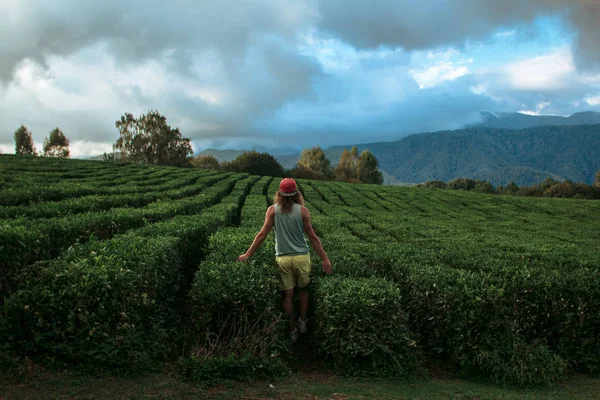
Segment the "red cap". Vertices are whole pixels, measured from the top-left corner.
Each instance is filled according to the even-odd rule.
[[[284,196],[292,196],[296,194],[297,190],[296,183],[294,179],[290,178],[284,178],[281,182],[279,186],[279,190],[281,195]]]

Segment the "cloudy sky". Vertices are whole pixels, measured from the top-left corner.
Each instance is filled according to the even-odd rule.
[[[138,115],[154,109],[166,116],[170,125],[179,127],[184,135],[192,138],[195,152],[210,147],[225,148],[292,149],[397,139],[409,133],[457,128],[476,121],[480,111],[568,115],[575,112],[600,109],[600,0],[360,0],[210,0],[0,0],[0,148],[5,154],[14,152],[13,132],[23,123],[32,131],[37,148],[52,129],[58,125],[70,139],[73,157],[103,154],[119,136],[114,124],[125,111]]]

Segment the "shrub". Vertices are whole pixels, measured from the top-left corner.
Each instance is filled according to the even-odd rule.
[[[493,194],[496,192],[494,188],[489,181],[477,181],[475,186],[472,190],[476,192],[484,193]]]
[[[429,188],[441,189],[445,189],[449,186],[444,182],[439,180],[435,180],[431,181],[427,181],[424,185],[424,187]]]
[[[177,239],[170,237],[151,238],[130,236],[105,242],[91,242],[40,269],[39,275],[30,281],[27,287],[16,292],[7,298],[4,305],[4,318],[0,322],[0,339],[21,354],[47,361],[82,363],[89,367],[107,368],[120,367],[126,368],[147,366],[164,355],[164,346],[171,330],[175,329],[172,306],[177,292],[179,280],[180,257],[177,251]]]
[[[232,161],[228,163],[223,163],[222,166],[225,170],[242,173],[248,173],[253,175],[268,176],[276,176],[280,177],[284,176],[284,169],[274,157],[267,153],[259,153],[255,151],[250,151],[242,154]]]
[[[223,263],[206,262],[198,269],[190,293],[191,315],[191,327],[197,340],[192,346],[191,357],[180,362],[185,368],[187,376],[200,380],[243,379],[247,378],[251,372],[248,368],[270,375],[280,370],[283,346],[282,335],[286,332],[287,324],[276,307],[278,298],[276,276],[271,266],[254,262],[242,263],[235,262]]]
[[[568,364],[565,360],[552,352],[544,344],[529,344],[523,341],[518,340],[506,346],[482,346],[477,352],[470,365],[477,368],[474,372],[471,367],[469,372],[476,376],[481,375],[491,378],[494,383],[511,384],[521,386],[543,386],[566,379]]]
[[[458,190],[465,190],[469,191],[474,189],[478,183],[474,180],[469,178],[457,178],[448,183],[448,187],[449,189]]]
[[[373,278],[361,278],[327,277],[319,280],[315,285],[316,298],[318,303],[315,317],[317,321],[317,351],[332,362],[342,372],[354,374],[366,374],[382,376],[398,376],[406,374],[415,367],[415,349],[406,324],[407,320],[401,307],[399,289],[389,281]]]

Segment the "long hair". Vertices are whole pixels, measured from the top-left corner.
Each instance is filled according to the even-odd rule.
[[[291,212],[292,207],[294,203],[304,206],[304,200],[302,195],[299,190],[295,195],[291,196],[281,196],[279,189],[274,196],[274,204],[278,204],[282,213],[287,213]]]

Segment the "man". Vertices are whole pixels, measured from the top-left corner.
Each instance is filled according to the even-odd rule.
[[[246,261],[261,247],[271,230],[275,227],[275,239],[276,259],[279,271],[280,290],[284,292],[284,298],[283,305],[285,313],[290,315],[290,332],[292,343],[298,339],[298,332],[306,333],[307,312],[309,303],[308,285],[310,281],[310,274],[311,266],[309,248],[305,239],[304,232],[308,237],[310,243],[322,260],[323,271],[327,274],[332,274],[332,265],[323,248],[320,240],[312,228],[309,210],[304,205],[303,197],[297,189],[295,180],[286,177],[281,182],[274,199],[274,205],[270,206],[266,213],[264,225],[255,237],[254,241],[246,253],[239,256],[237,261]],[[293,310],[294,287],[299,287],[300,303],[300,317],[296,326]]]

